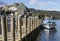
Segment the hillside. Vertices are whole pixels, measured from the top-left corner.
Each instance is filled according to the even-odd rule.
[[[48,16],[52,16],[56,18],[56,19],[60,19],[60,11],[49,11],[41,10],[37,10],[32,8],[28,9],[31,10],[29,11],[35,13],[35,15],[40,15],[41,16],[45,15]]]

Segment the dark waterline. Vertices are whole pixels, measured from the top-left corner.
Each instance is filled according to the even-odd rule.
[[[60,41],[60,20],[53,20],[56,22],[56,26],[55,29],[51,30],[45,29],[41,31],[40,32],[40,33],[37,38],[36,41]]]

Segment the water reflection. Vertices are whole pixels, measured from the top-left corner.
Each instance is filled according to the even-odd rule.
[[[55,20],[57,25],[56,25],[55,29],[50,29],[52,30],[45,29],[41,31],[37,39],[37,41],[60,41],[60,20]]]
[[[56,37],[57,32],[55,28],[53,31],[52,29],[49,33],[49,41],[57,41],[57,37],[56,39],[57,35]]]
[[[55,39],[56,35],[55,36],[56,32],[57,34],[56,29],[52,30],[44,29],[40,34],[40,41],[53,41],[54,39],[57,40]]]

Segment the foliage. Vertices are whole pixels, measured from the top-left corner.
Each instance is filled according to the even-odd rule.
[[[52,16],[57,19],[60,19],[60,11],[49,11],[41,10],[37,10],[32,8],[28,9],[31,10],[29,11],[33,13],[34,11],[34,15],[38,15],[40,18],[45,16],[45,15],[49,17]]]

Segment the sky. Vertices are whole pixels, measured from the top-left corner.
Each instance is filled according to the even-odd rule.
[[[29,8],[33,8],[43,10],[48,10],[53,11],[57,10],[55,11],[60,11],[60,0],[0,0],[1,1],[2,1],[8,4],[12,4],[16,2],[22,3],[21,2],[25,4],[25,6],[27,6]]]

